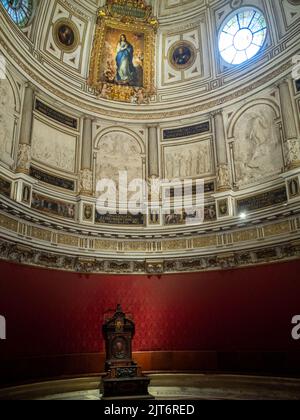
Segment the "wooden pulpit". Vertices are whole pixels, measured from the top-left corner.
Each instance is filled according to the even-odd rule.
[[[102,381],[101,387],[100,391],[103,395],[102,399],[118,399],[123,398],[142,399],[150,399],[154,398],[148,392],[148,388],[150,380],[142,374],[141,368],[133,361],[132,354],[132,342],[135,332],[135,323],[125,315],[120,305],[118,305],[115,314],[105,322],[102,329],[104,339],[106,352],[105,369],[106,374]]]

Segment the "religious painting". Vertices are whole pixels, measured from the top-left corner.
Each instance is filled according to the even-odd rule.
[[[58,47],[65,51],[70,52],[75,51],[78,45],[80,37],[78,28],[76,26],[71,20],[65,19],[61,19],[55,24],[54,29],[54,40]]]
[[[58,34],[59,41],[64,45],[68,47],[72,46],[73,45],[75,40],[75,36],[74,32],[70,26],[64,24],[59,27]]]
[[[88,222],[93,222],[94,220],[94,210],[93,205],[85,203],[83,205],[83,221]]]
[[[143,67],[144,57],[144,34],[126,31],[126,33],[119,29],[109,28],[108,26],[105,36],[104,61],[104,65],[100,69],[100,80],[104,83],[108,83],[126,86],[133,86],[139,88],[143,88],[144,86]]]
[[[219,217],[225,217],[229,215],[228,199],[223,199],[218,201],[218,213]]]
[[[169,61],[172,67],[176,70],[185,70],[191,67],[195,63],[196,57],[196,51],[194,46],[190,43],[186,41],[181,41],[175,43],[171,48],[169,54]]]
[[[112,352],[113,358],[118,359],[125,359],[128,355],[127,343],[125,339],[124,338],[120,336],[121,337],[116,337],[112,344]]]
[[[99,98],[139,104],[148,103],[151,97],[155,93],[154,84],[154,68],[155,36],[157,28],[157,21],[152,16],[152,7],[147,5],[143,0],[127,2],[120,0],[108,0],[106,6],[99,10],[95,36],[90,66],[89,85],[97,91]]]

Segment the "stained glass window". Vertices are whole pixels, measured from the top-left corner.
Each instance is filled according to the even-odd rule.
[[[12,20],[20,27],[23,27],[27,25],[31,17],[33,10],[33,0],[0,0],[4,7],[7,11]]]
[[[235,15],[230,17],[224,24],[219,37],[219,50],[222,57],[227,63],[234,65],[240,64],[254,57],[260,50],[263,46],[267,35],[267,23],[262,13],[256,9],[250,8],[245,9],[240,9]]]

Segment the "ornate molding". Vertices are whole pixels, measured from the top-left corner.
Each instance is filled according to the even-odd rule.
[[[121,112],[116,109],[104,109],[103,104],[96,106],[87,103],[82,99],[76,98],[69,95],[62,89],[56,88],[30,68],[16,55],[9,45],[5,41],[5,37],[0,37],[0,45],[6,52],[9,58],[13,60],[29,79],[33,80],[42,87],[44,91],[48,91],[65,103],[69,103],[71,106],[78,107],[85,112],[89,112],[100,117],[106,117],[111,118],[112,112],[115,119],[142,121],[159,120],[182,117],[186,116],[191,117],[192,114],[206,113],[213,109],[222,107],[227,103],[237,100],[265,85],[270,84],[270,80],[276,79],[289,70],[293,65],[291,60],[286,61],[281,65],[274,66],[275,70],[265,74],[257,81],[257,73],[254,78],[245,84],[246,86],[233,92],[219,96],[215,99],[209,100],[193,106],[186,106],[177,110],[166,111],[153,109],[149,113],[149,109],[144,112]]]
[[[212,232],[205,234],[191,234],[189,238],[178,237],[178,238],[145,239],[104,238],[100,232],[97,236],[84,232],[80,233],[73,229],[69,232],[56,226],[42,226],[34,220],[30,221],[27,212],[22,215],[16,216],[16,210],[3,206],[0,214],[1,242],[10,244],[8,248],[4,246],[0,249],[0,258],[5,260],[57,269],[84,272],[142,273],[155,274],[161,274],[167,272],[182,272],[234,268],[241,266],[280,261],[286,259],[297,258],[300,245],[300,215],[282,215],[280,219],[261,223],[257,226],[249,226],[237,227],[216,233]]]
[[[212,254],[207,256],[192,258],[181,258],[169,260],[154,261],[144,260],[133,260],[127,261],[115,259],[113,260],[62,255],[58,253],[39,250],[0,239],[0,259],[15,263],[58,270],[85,273],[139,274],[158,275],[169,273],[179,273],[196,272],[216,270],[225,270],[257,265],[273,263],[292,260],[300,258],[300,240],[282,244],[275,247],[270,247],[258,248],[254,250],[225,253],[220,255]]]

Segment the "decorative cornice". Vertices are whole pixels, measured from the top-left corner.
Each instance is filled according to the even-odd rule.
[[[3,205],[0,214],[1,240],[3,244],[0,248],[0,258],[14,262],[80,272],[149,273],[179,272],[231,268],[256,264],[280,261],[299,257],[300,237],[300,217],[289,212],[280,219],[273,218],[255,226],[247,226],[219,232],[212,232],[205,234],[196,234],[186,237],[159,239],[148,238],[130,239],[125,237],[116,239],[100,236],[89,236],[87,227],[81,234],[75,229],[71,232],[66,232],[58,226],[41,226],[25,214],[16,216],[16,211]]]
[[[193,258],[181,258],[150,263],[148,260],[113,260],[72,256],[66,256],[53,252],[46,252],[0,239],[0,259],[11,262],[27,265],[58,270],[92,274],[95,273],[124,274],[140,274],[159,275],[164,274],[208,271],[225,270],[293,260],[300,258],[300,240],[292,242],[288,242],[277,246],[262,247],[249,251],[243,251],[228,253],[221,255],[212,254],[208,256]]]
[[[252,81],[245,82],[245,87],[234,90],[234,92],[224,94],[215,98],[193,106],[188,106],[175,110],[167,111],[154,109],[147,106],[143,111],[140,107],[137,113],[135,109],[131,112],[120,112],[115,108],[108,108],[107,102],[103,103],[99,101],[99,106],[86,103],[83,99],[79,99],[69,95],[62,89],[56,88],[42,77],[26,65],[23,60],[20,60],[10,46],[5,42],[5,38],[1,36],[0,44],[7,54],[9,59],[14,61],[20,69],[22,69],[23,75],[32,81],[36,82],[42,90],[55,96],[65,103],[80,109],[84,112],[90,112],[95,116],[111,118],[113,114],[114,119],[120,119],[140,121],[151,121],[149,120],[159,121],[167,119],[175,119],[179,117],[190,117],[194,114],[206,113],[214,110],[215,107],[219,108],[224,106],[224,104],[237,100],[267,84],[274,80],[281,76],[284,77],[284,73],[291,69],[293,61],[289,60],[278,66],[271,72],[263,74],[265,75],[257,80],[257,74],[254,75]],[[212,94],[217,95],[217,92],[212,92]]]

